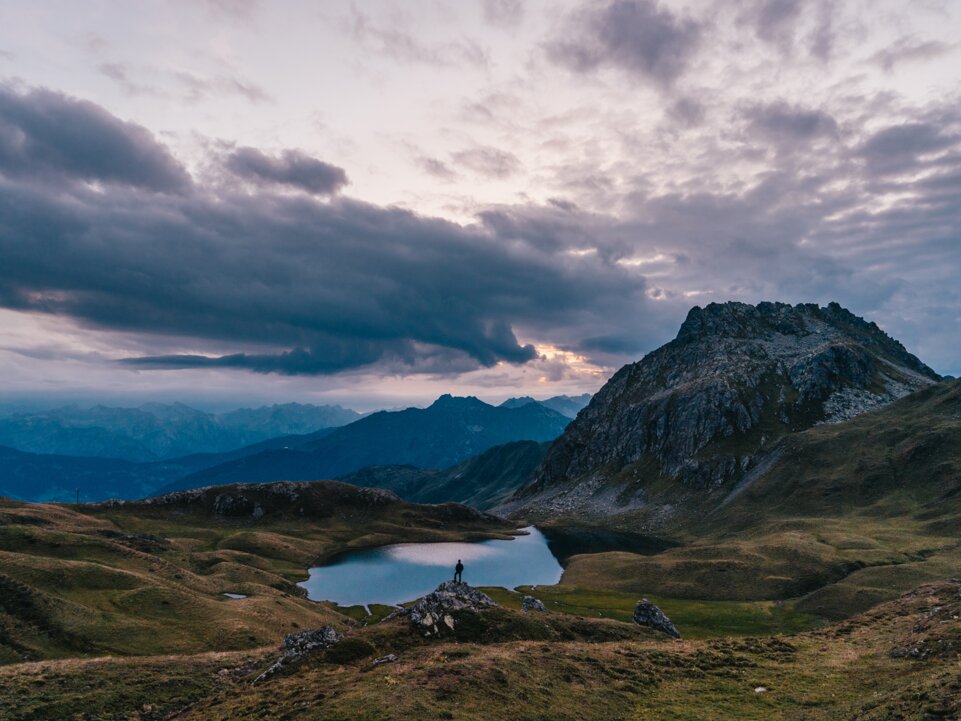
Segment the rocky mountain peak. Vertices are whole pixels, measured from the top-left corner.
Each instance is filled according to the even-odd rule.
[[[651,487],[703,493],[732,484],[751,470],[760,455],[784,435],[819,424],[842,421],[883,405],[939,380],[939,376],[878,327],[833,302],[827,306],[765,302],[754,305],[734,302],[692,308],[675,339],[615,374],[550,449],[531,486],[521,490],[515,504],[537,514],[590,513],[654,512]]]
[[[489,405],[474,396],[454,396],[450,394],[442,394],[431,404],[430,408],[435,409],[467,409],[481,407],[486,407]]]

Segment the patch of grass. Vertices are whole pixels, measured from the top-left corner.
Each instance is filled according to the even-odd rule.
[[[650,595],[646,597],[661,608],[671,619],[685,638],[700,639],[736,636],[755,636],[801,632],[823,625],[823,620],[814,615],[798,611],[791,602],[780,605],[775,602],[702,601],[671,598]],[[605,618],[631,623],[634,606],[640,598],[635,594],[557,585],[559,586],[519,587],[520,592],[538,597],[550,611],[592,618]]]
[[[19,599],[17,609],[0,608],[0,663],[108,653],[148,655],[242,649],[275,644],[288,632],[332,623],[344,628],[352,622],[338,609],[309,601],[294,582],[306,579],[308,566],[351,547],[376,542],[462,540],[505,533],[511,526],[438,507],[418,507],[396,501],[319,519],[281,515],[259,522],[141,504],[117,508],[86,506],[78,508],[44,504],[26,504],[0,499],[0,566],[6,579],[22,591],[6,597]],[[394,609],[375,607],[372,619],[352,608],[346,613],[362,623],[374,622]],[[222,596],[225,591],[243,593],[249,598],[231,601]]]

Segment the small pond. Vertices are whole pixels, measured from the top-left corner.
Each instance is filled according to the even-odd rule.
[[[452,578],[457,560],[461,559],[465,567],[462,580],[474,586],[497,586],[511,588],[521,585],[546,585],[558,583],[563,569],[550,550],[546,537],[534,526],[523,529],[528,535],[517,536],[512,540],[489,540],[476,542],[408,543],[347,553],[329,565],[309,569],[309,579],[299,584],[312,600],[331,600],[343,606],[377,604],[394,605],[415,599],[433,590],[441,582]]]

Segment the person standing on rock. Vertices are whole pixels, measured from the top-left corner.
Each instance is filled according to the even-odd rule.
[[[454,580],[456,582],[462,583],[462,575],[464,567],[460,559],[459,558],[455,567]]]

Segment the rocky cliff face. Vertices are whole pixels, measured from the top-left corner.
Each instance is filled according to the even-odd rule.
[[[648,528],[666,524],[687,502],[705,508],[714,492],[732,485],[763,462],[767,451],[783,435],[819,424],[841,421],[881,406],[937,381],[940,377],[879,328],[838,306],[724,303],[692,308],[674,340],[616,373],[551,448],[531,485],[519,491],[507,509],[531,516],[636,514]]]

